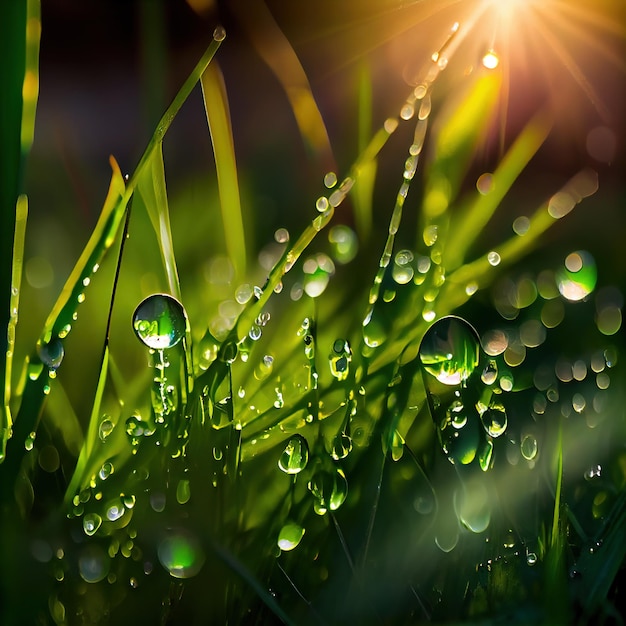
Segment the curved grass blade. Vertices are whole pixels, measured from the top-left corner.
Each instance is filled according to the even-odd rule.
[[[170,222],[163,156],[162,143],[158,143],[146,163],[146,167],[139,174],[137,185],[137,191],[142,199],[156,234],[168,282],[170,293],[180,301],[181,297],[180,286],[173,245]]]
[[[236,276],[240,277],[245,274],[246,264],[246,247],[237,173],[237,169],[227,95],[221,71],[215,63],[206,68],[201,77],[202,94],[214,152],[222,218],[228,256],[234,265]]]

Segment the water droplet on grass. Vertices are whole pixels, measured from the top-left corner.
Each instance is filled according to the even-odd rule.
[[[278,465],[281,470],[288,474],[297,474],[305,468],[308,462],[309,452],[307,441],[303,436],[296,434],[291,437],[287,442],[286,446],[278,461]]]
[[[337,339],[333,344],[332,350],[329,356],[329,362],[331,374],[338,380],[341,381],[345,380],[348,376],[349,372],[349,366],[352,359],[352,353],[349,342],[343,339]]]
[[[83,529],[86,535],[91,536],[95,534],[102,524],[102,520],[101,516],[96,513],[86,513],[83,519]]]
[[[319,515],[324,515],[329,511],[334,511],[341,507],[347,496],[348,488],[347,481],[343,472],[339,467],[334,472],[322,471],[318,472],[309,482],[308,487],[314,498],[314,511]]]
[[[64,349],[63,342],[58,338],[53,338],[47,343],[38,346],[38,355],[41,360],[50,370],[54,371],[60,366],[64,356]]]
[[[477,333],[469,323],[458,317],[449,316],[440,319],[429,328],[425,334],[420,346],[419,353],[420,360],[424,370],[445,385],[457,385],[468,379],[478,364],[479,348],[479,341]]]
[[[523,457],[527,460],[532,460],[536,457],[538,450],[538,444],[536,438],[532,435],[528,434],[523,437],[520,445],[520,449]]]
[[[340,460],[346,458],[352,449],[352,438],[344,432],[340,432],[334,437],[332,442],[330,454],[334,460]]]
[[[287,522],[281,529],[278,536],[277,545],[283,551],[288,551],[292,550],[298,546],[305,532],[305,528],[294,522]]]
[[[171,296],[164,294],[156,294],[148,297],[139,304],[133,315],[133,327],[139,340],[150,348],[156,350],[162,350],[174,347],[182,340],[185,335],[187,323],[186,313],[181,303]]]

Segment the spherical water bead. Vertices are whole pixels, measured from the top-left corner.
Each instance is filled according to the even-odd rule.
[[[308,444],[306,440],[302,435],[296,434],[289,439],[284,450],[279,459],[278,464],[279,468],[285,473],[293,475],[300,473],[307,465],[309,457],[309,453]]]
[[[224,40],[226,36],[226,32],[224,28],[220,25],[219,25],[215,27],[213,34],[213,39],[216,41],[220,42]]]
[[[102,520],[101,516],[96,513],[87,513],[83,518],[83,529],[86,535],[91,536],[95,534],[102,524]]]
[[[107,461],[101,467],[98,473],[99,478],[103,481],[107,479],[110,475],[114,473],[114,466],[111,462]]]
[[[102,547],[96,544],[90,543],[85,546],[80,555],[78,562],[79,572],[82,579],[89,583],[96,583],[106,578],[109,573],[110,565],[110,558]]]
[[[594,258],[587,251],[576,251],[568,255],[565,259],[564,266],[559,269],[556,274],[557,286],[562,296],[568,300],[573,301],[581,301],[593,291],[596,285],[597,277],[597,271]]]
[[[116,498],[107,503],[105,511],[105,515],[107,519],[112,522],[119,520],[126,512],[126,510],[120,498]]]
[[[537,456],[538,448],[538,444],[536,439],[532,434],[528,434],[523,437],[520,445],[520,449],[523,457],[528,461],[533,460]]]
[[[314,498],[314,511],[319,515],[324,515],[329,511],[334,511],[341,507],[347,496],[348,486],[345,475],[341,469],[337,468],[335,472],[319,471],[307,485]]]
[[[329,358],[329,362],[331,374],[338,380],[341,381],[345,380],[348,376],[349,372],[349,366],[352,359],[352,353],[349,342],[343,339],[337,339],[334,343]]]
[[[264,355],[263,357],[257,365],[254,370],[254,376],[256,380],[260,381],[264,380],[269,377],[273,370],[274,362],[274,357],[270,355]]]
[[[64,356],[64,347],[62,342],[57,336],[46,343],[38,346],[37,350],[40,359],[49,369],[54,371],[60,366]]]
[[[324,177],[324,185],[329,189],[333,187],[337,184],[337,175],[333,172],[328,172]]]
[[[191,532],[184,529],[170,529],[165,537],[159,542],[157,550],[158,559],[163,567],[169,572],[172,577],[182,579],[190,578],[198,574],[204,564],[205,558],[204,552],[197,538]]]
[[[155,294],[143,300],[136,309],[133,315],[133,327],[139,340],[150,348],[156,350],[161,350],[171,348],[178,344],[185,335],[187,324],[187,318],[186,313],[181,303],[171,296],[166,294]]]
[[[475,329],[467,322],[460,317],[449,316],[440,319],[429,328],[422,339],[419,350],[419,355],[422,366],[426,372],[433,376],[440,382],[447,385],[456,385],[468,379],[478,364],[479,354],[479,340]]]
[[[499,254],[495,251],[490,251],[487,256],[487,261],[488,259],[489,264],[495,267],[496,266],[501,262],[501,258]]]
[[[495,438],[501,436],[506,430],[508,421],[505,409],[501,404],[495,404],[484,411],[481,415],[481,420],[484,428],[488,435]]]
[[[281,529],[278,536],[277,544],[281,551],[290,551],[297,547],[305,534],[305,528],[294,522],[287,522]]]

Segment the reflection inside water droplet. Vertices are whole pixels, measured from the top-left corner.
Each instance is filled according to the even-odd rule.
[[[430,327],[424,336],[419,349],[419,357],[424,370],[433,376],[440,382],[447,385],[456,385],[468,379],[478,364],[479,348],[479,340],[476,332],[471,325],[461,318],[449,316],[439,320]]]
[[[305,528],[294,522],[287,522],[281,529],[278,536],[277,543],[278,547],[283,551],[288,551],[292,550],[298,546],[305,532]]]

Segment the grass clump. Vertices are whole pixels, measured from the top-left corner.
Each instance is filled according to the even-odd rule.
[[[563,262],[546,267],[527,259],[547,231],[598,189],[598,175],[583,168],[513,221],[513,234],[494,245],[486,231],[550,135],[554,116],[543,108],[520,129],[490,173],[475,177],[484,136],[489,135],[501,101],[504,74],[486,66],[467,75],[439,113],[437,92],[459,36],[458,25],[425,66],[398,112],[365,141],[343,178],[327,173],[320,197],[311,199],[311,221],[294,240],[283,227],[253,268],[226,88],[215,57],[226,34],[221,27],[162,118],[133,174],[126,178],[113,158],[110,186],[98,221],[27,359],[17,385],[10,371],[25,237],[25,201],[18,183],[8,200],[12,240],[3,289],[11,298],[2,421],[3,455],[0,476],[3,551],[9,565],[2,570],[2,613],[5,623],[272,623],[554,623],[619,618],[615,606],[624,555],[624,428],[619,289],[600,285],[594,257],[584,250],[569,251]],[[220,216],[205,237],[225,253],[211,258],[204,281],[179,258],[186,241],[178,239],[162,148],[171,123],[199,81],[214,154]],[[95,365],[94,387],[84,390],[90,410],[85,418],[72,406],[72,380],[64,375],[74,330],[87,320],[93,332],[82,356]],[[404,164],[391,186],[381,183],[391,206],[384,234],[373,229],[376,175],[396,138],[405,145]],[[82,318],[91,297],[105,303],[99,320]],[[31,575],[38,585],[28,608],[18,602]],[[136,262],[150,263],[150,278],[137,285]],[[23,145],[2,150],[23,168]],[[370,116],[368,88],[361,85],[363,118]],[[579,346],[571,346],[572,329],[583,325]],[[305,113],[294,111],[306,140]],[[25,15],[10,17],[27,34]],[[25,116],[16,106],[11,119],[18,125]]]

